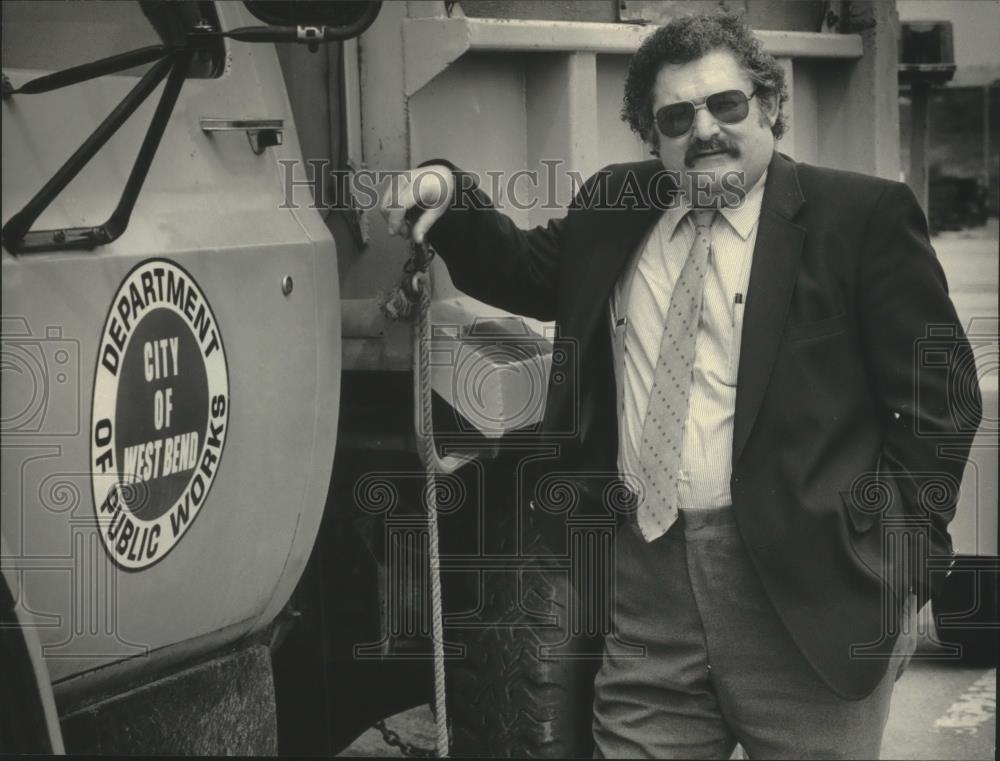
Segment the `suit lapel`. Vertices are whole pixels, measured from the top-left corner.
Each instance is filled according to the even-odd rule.
[[[576,342],[577,354],[575,371],[578,375],[595,347],[594,333],[596,326],[607,322],[609,300],[612,290],[628,260],[646,233],[663,213],[663,207],[650,202],[646,191],[650,178],[663,167],[658,160],[626,165],[623,175],[609,178],[607,194],[601,194],[597,203],[599,207],[580,216],[581,230],[573,254],[578,264],[568,288],[569,301],[565,315],[560,321],[561,337]],[[567,406],[575,399],[577,405],[587,403],[569,393],[570,389],[584,384],[583,378],[577,377],[575,383],[550,384],[545,416],[547,428],[568,424],[558,423],[567,413]],[[629,172],[639,197],[633,194],[634,206],[620,208],[614,205],[622,186],[618,182],[628,182]]]
[[[734,418],[733,465],[737,462],[747,441],[763,399],[783,333],[805,235],[805,229],[792,222],[804,202],[793,162],[776,152],[769,167],[754,253],[744,319]],[[607,303],[618,277],[643,237],[662,214],[663,207],[651,202],[645,194],[650,178],[663,167],[656,160],[630,166],[642,194],[642,202],[631,208],[594,211],[587,215],[588,228],[582,236],[588,245],[580,254],[580,264],[572,299],[562,326],[565,337],[579,342],[579,367],[590,348],[594,329],[607,318]],[[550,399],[547,419],[569,399]]]
[[[735,407],[732,463],[737,463],[749,436],[764,396],[783,333],[805,235],[804,228],[791,222],[804,202],[793,162],[776,152],[769,167],[754,251],[744,317]]]
[[[641,240],[663,213],[664,207],[653,202],[646,193],[651,177],[663,168],[659,161],[652,160],[636,165],[629,165],[625,171],[631,174],[634,189],[641,194],[633,207],[596,210],[587,215],[588,230],[584,232],[587,249],[581,253],[579,272],[575,279],[576,289],[564,325],[567,335],[581,341],[581,350],[585,350],[594,329],[601,319],[607,319],[607,305],[613,288],[626,264]],[[612,182],[606,203],[614,204],[619,193],[618,182]]]

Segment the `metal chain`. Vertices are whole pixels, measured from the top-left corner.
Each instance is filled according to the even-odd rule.
[[[409,757],[428,758],[434,757],[435,753],[433,749],[422,747],[403,741],[399,734],[393,730],[388,728],[384,720],[380,720],[373,725],[381,733],[383,741],[388,745],[398,749],[402,755]]]
[[[409,321],[413,319],[415,310],[419,307],[420,297],[417,275],[427,271],[431,260],[435,257],[435,250],[428,244],[417,244],[411,241],[410,255],[403,267],[404,274],[398,286],[381,294],[377,300],[380,309],[387,318],[396,321]]]
[[[410,251],[410,255],[403,268],[405,274],[411,275],[419,271],[426,271],[430,264],[436,253],[433,247],[428,244],[419,244],[411,241]]]

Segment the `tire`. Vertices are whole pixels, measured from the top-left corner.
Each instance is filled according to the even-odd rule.
[[[53,729],[46,715],[45,702],[42,691],[49,686],[38,684],[28,647],[14,610],[14,600],[4,578],[0,575],[0,754],[52,754],[63,750],[57,726]],[[58,734],[53,738],[52,731]]]
[[[576,598],[565,571],[535,566],[528,569],[483,572],[482,609],[476,618],[483,627],[468,626],[447,631],[446,640],[466,646],[465,659],[449,662],[447,691],[453,754],[464,756],[563,758],[592,756],[593,744],[591,730],[594,677],[600,662],[601,642],[569,636],[569,615]],[[547,657],[541,649],[562,643],[566,651],[589,653],[587,658]],[[534,556],[550,554],[539,533],[534,531],[525,552]],[[509,525],[503,533],[509,548]]]

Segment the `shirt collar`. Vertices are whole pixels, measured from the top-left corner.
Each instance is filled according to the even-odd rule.
[[[759,219],[767,175],[766,170],[747,195],[742,203],[735,207],[721,209],[721,214],[744,241],[748,239],[755,225]]]
[[[749,192],[743,202],[737,206],[720,209],[721,215],[744,241],[748,240],[759,217],[762,205],[763,196],[767,175],[766,170]],[[660,220],[668,240],[672,239],[679,225],[691,209],[690,203],[686,201],[681,205],[668,209]]]

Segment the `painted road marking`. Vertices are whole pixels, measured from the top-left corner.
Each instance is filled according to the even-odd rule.
[[[940,717],[934,723],[935,732],[944,729],[963,734],[976,734],[981,725],[994,718],[996,711],[996,669],[987,672],[970,686],[956,702]]]

